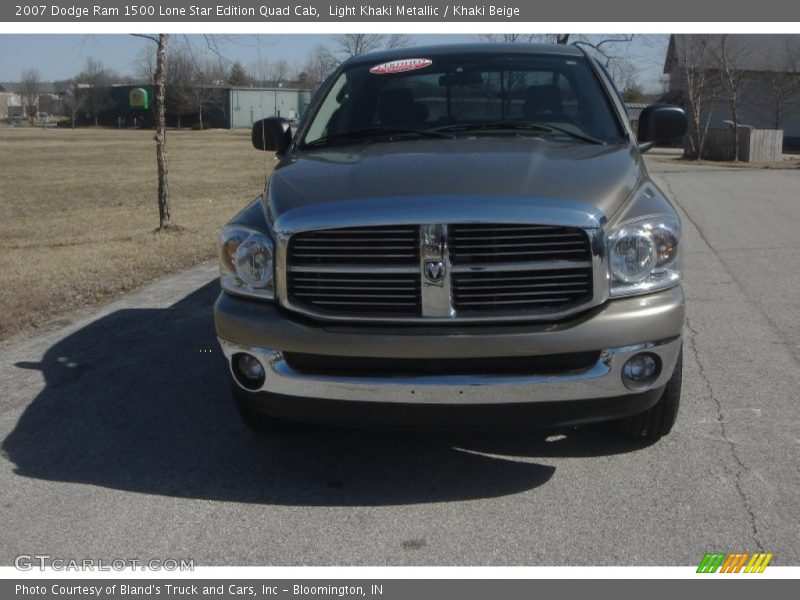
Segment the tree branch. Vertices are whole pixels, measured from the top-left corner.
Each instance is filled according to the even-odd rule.
[[[158,44],[159,40],[157,36],[149,34],[139,34],[133,33],[135,34],[129,34],[135,37],[137,37],[150,40],[154,43]]]

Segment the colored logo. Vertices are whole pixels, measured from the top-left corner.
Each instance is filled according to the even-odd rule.
[[[411,58],[393,61],[377,65],[370,69],[370,73],[375,74],[392,74],[416,70],[428,67],[432,64],[432,60],[425,58]]]
[[[706,553],[703,559],[697,569],[696,573],[763,573],[773,557],[773,553],[726,553],[718,552],[716,553]]]

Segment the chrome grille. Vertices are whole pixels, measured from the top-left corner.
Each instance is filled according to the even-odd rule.
[[[601,302],[601,256],[592,242],[602,231],[573,227],[515,224],[428,224],[335,228],[296,233],[285,241],[285,278],[280,288],[282,300],[288,308],[322,318],[362,320],[499,320],[519,318],[555,318]],[[427,272],[433,261],[444,265],[444,280],[431,278],[437,269]]]

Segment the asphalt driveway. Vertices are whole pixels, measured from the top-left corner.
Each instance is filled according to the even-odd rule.
[[[800,172],[690,167],[655,156],[651,168],[680,207],[685,224],[687,311],[683,408],[672,436],[648,447],[615,439],[604,427],[559,432],[457,434],[374,432],[322,429],[258,438],[243,428],[229,401],[225,364],[216,346],[210,309],[218,290],[215,265],[205,265],[146,287],[106,307],[54,323],[46,332],[0,344],[0,524],[0,564],[11,564],[17,554],[47,554],[62,558],[193,558],[197,564],[635,564],[697,564],[706,550],[774,552],[773,564],[800,564],[800,276]]]

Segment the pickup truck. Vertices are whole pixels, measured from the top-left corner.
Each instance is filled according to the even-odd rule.
[[[596,421],[617,421],[623,434],[653,441],[671,431],[680,401],[683,313],[681,224],[674,207],[648,175],[641,155],[655,143],[682,137],[688,124],[683,110],[669,105],[645,107],[634,132],[621,97],[604,66],[579,48],[565,45],[470,44],[399,49],[357,56],[346,61],[319,87],[296,131],[278,117],[255,122],[251,138],[256,149],[275,153],[275,165],[263,192],[220,230],[221,292],[213,310],[218,337],[231,374],[234,402],[245,423],[255,430],[281,430],[301,422],[373,427],[458,428],[573,426]]]

